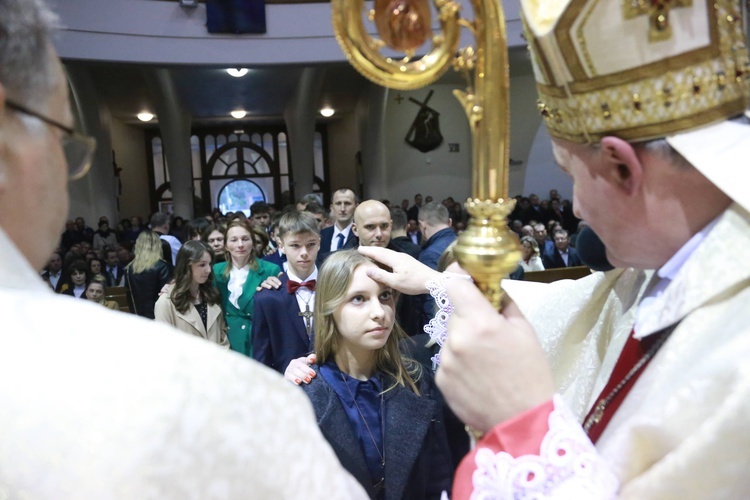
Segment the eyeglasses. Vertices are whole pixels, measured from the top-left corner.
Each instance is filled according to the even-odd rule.
[[[61,139],[61,143],[68,167],[68,176],[69,180],[76,180],[84,177],[90,168],[96,145],[95,139],[77,132],[73,129],[62,124],[13,101],[6,99],[5,103],[8,108],[36,118],[47,124],[62,130],[65,134]]]

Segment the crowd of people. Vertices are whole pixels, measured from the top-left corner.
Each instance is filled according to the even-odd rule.
[[[70,221],[42,276],[57,291],[117,308],[116,303],[105,300],[104,287],[125,286],[133,313],[171,325],[181,331],[251,357],[306,387],[324,434],[343,464],[373,498],[383,498],[386,488],[408,498],[439,498],[441,491],[449,491],[456,463],[469,448],[463,427],[443,401],[431,378],[436,364],[419,352],[426,349],[423,328],[435,314],[435,303],[430,295],[402,296],[366,277],[365,270],[375,264],[355,251],[357,247],[376,246],[404,253],[437,270],[441,256],[450,250],[467,216],[451,197],[438,204],[416,194],[412,208],[390,207],[387,200],[360,200],[350,188],[334,190],[329,211],[322,208],[316,197],[308,196],[282,210],[260,201],[249,206],[250,217],[243,213],[213,214],[176,227],[175,218],[156,212],[145,226],[137,216],[112,231],[105,216],[100,219],[100,231],[90,231],[83,218]],[[293,364],[310,356],[318,359],[308,372],[295,375],[295,371],[309,368]],[[338,399],[352,411],[330,414],[330,404]],[[349,420],[353,434],[340,427],[341,419]],[[93,243],[98,233],[106,243],[95,249]],[[394,443],[389,436],[410,437],[406,442]],[[420,342],[407,340],[412,335]]]
[[[334,192],[330,211],[323,208],[318,195],[307,195],[296,204],[283,210],[264,202],[252,203],[249,218],[242,212],[223,214],[217,210],[210,214],[185,223],[181,217],[160,213],[153,214],[146,225],[140,216],[123,219],[112,230],[107,216],[100,217],[96,231],[87,225],[83,216],[68,221],[57,248],[42,271],[42,278],[57,292],[87,299],[86,289],[91,280],[101,281],[106,288],[126,286],[128,290],[131,312],[154,319],[154,305],[164,285],[170,282],[181,246],[188,240],[201,240],[209,245],[214,263],[224,262],[227,255],[226,236],[227,224],[240,219],[255,248],[255,257],[282,267],[287,258],[279,244],[278,221],[282,213],[294,208],[306,211],[316,219],[322,240],[316,263],[321,263],[332,250],[340,248],[355,248],[360,245],[390,245],[415,257],[435,268],[441,253],[466,227],[469,214],[450,196],[437,205],[430,196],[415,195],[413,205],[405,198],[398,207],[392,207],[388,200],[368,200],[360,210],[361,215],[370,217],[368,210],[382,211],[377,233],[360,224],[361,235],[347,229],[356,203],[353,199],[341,200]],[[512,278],[523,278],[523,272],[582,265],[575,248],[575,237],[585,223],[574,217],[569,200],[561,200],[553,188],[549,200],[539,201],[538,195],[518,196],[509,224],[521,243],[523,257],[519,262],[520,270]],[[433,302],[426,298],[425,316],[432,314]],[[419,325],[405,325],[412,335],[419,333]],[[343,236],[341,245],[331,245],[331,240]],[[568,228],[574,221],[577,226],[570,237]],[[251,346],[247,345],[243,350],[249,354]]]

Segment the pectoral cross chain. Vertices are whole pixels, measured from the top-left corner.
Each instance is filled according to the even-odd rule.
[[[310,309],[309,304],[305,304],[305,311],[300,311],[297,315],[304,318],[305,326],[308,337],[311,335],[312,329],[312,321],[313,313]]]

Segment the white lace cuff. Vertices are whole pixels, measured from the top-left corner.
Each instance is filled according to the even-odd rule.
[[[549,429],[541,444],[540,455],[526,455],[516,458],[505,452],[494,453],[491,449],[479,447],[475,457],[476,469],[472,476],[473,491],[471,499],[523,498],[546,499],[587,498],[605,499],[616,498],[619,482],[597,451],[580,425],[559,395],[554,395],[554,408],[549,417]]]
[[[464,274],[448,272],[443,272],[437,279],[428,281],[426,287],[430,294],[434,298],[437,308],[436,314],[423,329],[442,349],[447,333],[447,323],[453,311],[453,307],[448,297],[445,287],[445,283],[447,279],[456,277],[473,281],[471,277]],[[431,358],[435,365],[440,365],[440,351],[436,355]]]

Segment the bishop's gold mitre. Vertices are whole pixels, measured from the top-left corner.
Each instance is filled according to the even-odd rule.
[[[750,69],[743,11],[738,0],[522,0],[524,22],[539,92],[539,107],[552,136],[580,143],[594,143],[607,134],[630,141],[640,141],[672,135],[742,114],[750,102]]]

